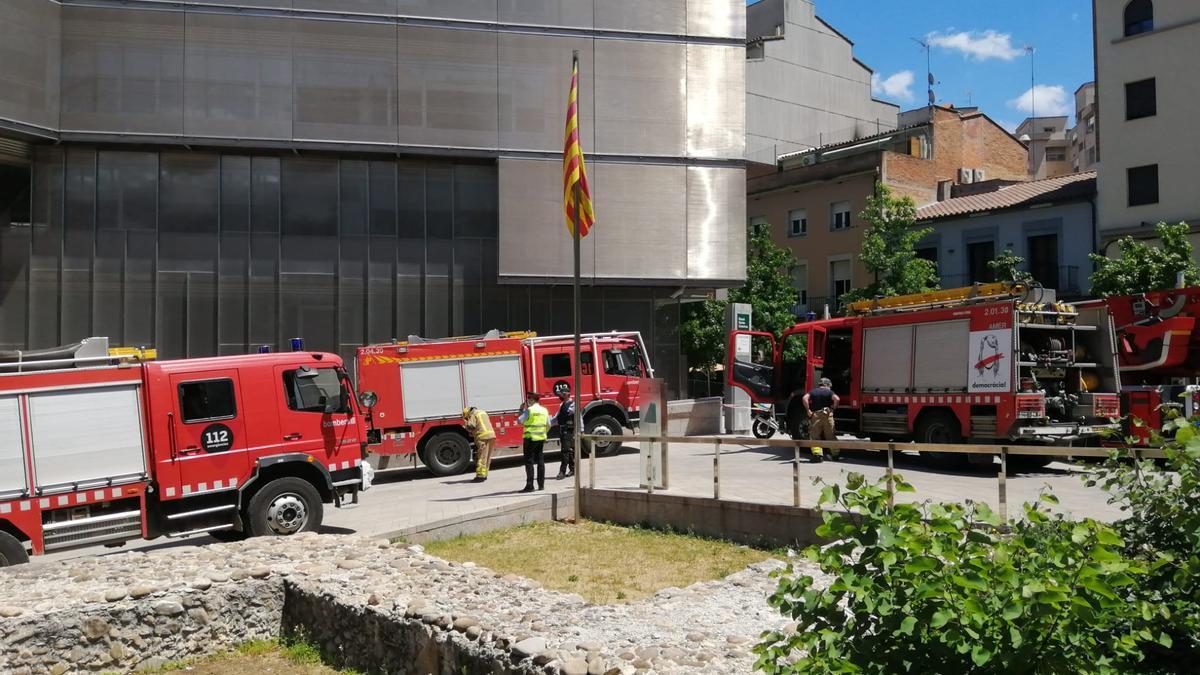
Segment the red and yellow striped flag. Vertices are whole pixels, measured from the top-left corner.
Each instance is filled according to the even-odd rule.
[[[578,61],[573,59],[573,64],[567,112],[563,161],[564,171],[564,209],[568,230],[574,237],[575,201],[575,188],[578,183],[581,200],[579,211],[580,229],[580,238],[587,236],[594,222],[594,212],[586,172],[584,156],[579,137],[578,96]]]

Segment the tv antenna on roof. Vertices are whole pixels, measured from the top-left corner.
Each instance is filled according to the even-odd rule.
[[[1030,118],[1032,119],[1036,118],[1036,85],[1034,65],[1034,55],[1036,51],[1036,47],[1030,44],[1025,44],[1022,51],[1030,57],[1031,86],[1030,93],[1030,105],[1031,103]]]
[[[909,38],[919,45],[925,51],[927,59],[927,86],[928,106],[931,107],[935,104],[936,98],[935,93],[933,88],[936,82],[931,70],[931,50],[932,46],[928,39]]]

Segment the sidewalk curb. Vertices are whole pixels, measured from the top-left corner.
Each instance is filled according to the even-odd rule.
[[[574,504],[574,495],[571,490],[561,493],[550,493],[499,506],[491,507],[449,518],[415,525],[374,535],[381,538],[399,539],[418,544],[521,525],[525,523],[565,519],[571,515]]]

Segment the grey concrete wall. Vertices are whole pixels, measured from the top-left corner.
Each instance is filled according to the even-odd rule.
[[[557,494],[546,494],[514,503],[461,516],[423,524],[387,533],[381,536],[391,539],[401,539],[410,543],[424,543],[523,525],[528,523],[573,518],[574,495],[570,493]]]
[[[895,128],[899,107],[872,98],[871,68],[855,59],[851,42],[817,18],[815,6],[806,0],[765,0],[747,8],[749,34],[774,33],[782,9],[784,39],[764,42],[762,58],[749,58],[746,64],[746,158],[751,161],[774,163],[776,155],[825,144],[843,141]]]
[[[722,410],[723,399],[719,397],[708,397],[708,398],[668,401],[669,418],[668,423],[668,435],[679,436],[689,436],[716,435],[722,433]]]
[[[628,525],[643,524],[748,544],[773,546],[806,545],[821,542],[814,531],[822,523],[821,512],[815,509],[720,500],[666,494],[596,489],[583,489],[581,510],[584,518]]]

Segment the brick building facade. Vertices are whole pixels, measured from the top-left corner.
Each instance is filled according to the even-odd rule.
[[[782,156],[774,168],[754,168],[749,172],[747,212],[752,222],[770,222],[777,242],[793,250],[800,264],[793,279],[801,294],[801,308],[819,312],[824,304],[836,307],[839,294],[871,282],[859,259],[864,225],[858,218],[877,180],[890,187],[895,194],[910,196],[920,206],[951,198],[978,182],[1011,182],[1028,180],[1026,146],[980,111],[939,106],[903,114],[901,119],[907,126],[874,136]]]

